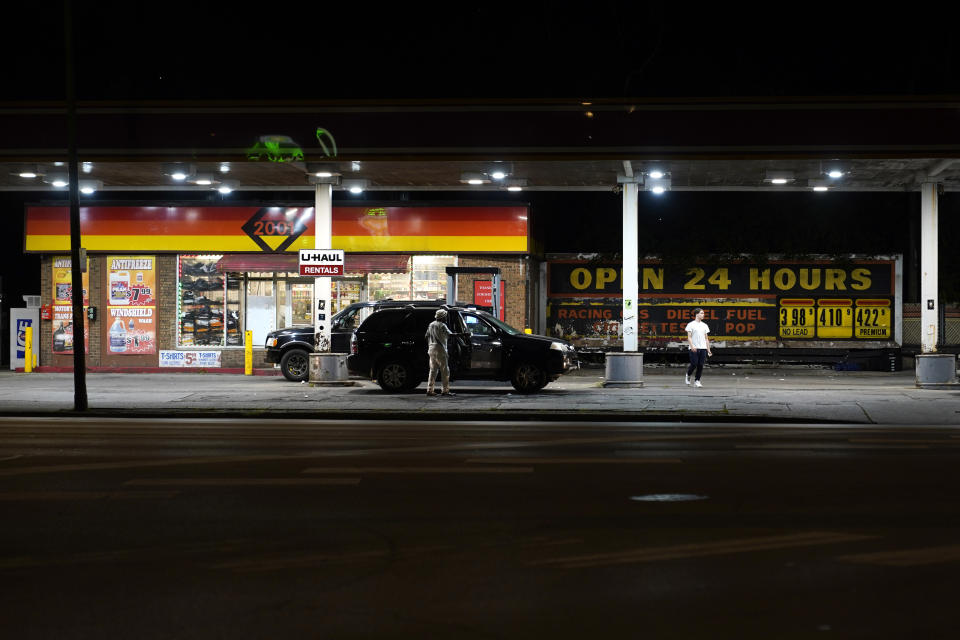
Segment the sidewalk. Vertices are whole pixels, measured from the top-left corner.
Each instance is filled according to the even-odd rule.
[[[682,367],[646,367],[643,389],[602,388],[603,369],[587,369],[562,377],[537,394],[520,395],[507,383],[460,381],[451,386],[457,397],[426,398],[423,385],[411,394],[385,394],[375,383],[363,380],[351,387],[318,387],[288,382],[283,377],[201,373],[87,373],[89,416],[161,416],[342,418],[438,420],[442,419],[473,420],[536,419],[630,421],[752,421],[879,424],[960,425],[960,390],[923,390],[915,388],[913,372],[845,372],[801,367],[776,369],[712,367],[704,372],[702,389],[685,386]],[[18,373],[4,371],[0,373],[0,415],[61,415],[73,412],[73,373]]]

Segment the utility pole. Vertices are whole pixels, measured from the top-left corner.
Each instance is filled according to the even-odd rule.
[[[69,197],[71,252],[71,270],[73,319],[74,391],[74,410],[85,411],[88,405],[85,372],[86,365],[85,316],[83,306],[83,289],[82,266],[80,260],[81,235],[80,230],[79,197],[79,179],[76,113],[76,81],[73,28],[73,0],[65,0],[64,9],[64,25],[67,119],[69,180]]]

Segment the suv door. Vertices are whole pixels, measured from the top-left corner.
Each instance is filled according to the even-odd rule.
[[[499,331],[480,317],[469,313],[462,313],[463,320],[469,333],[470,347],[470,361],[468,371],[470,375],[496,375],[502,370],[502,341]]]
[[[351,337],[354,331],[373,311],[373,305],[369,303],[354,303],[335,316],[331,329],[331,352],[336,353],[349,353]]]

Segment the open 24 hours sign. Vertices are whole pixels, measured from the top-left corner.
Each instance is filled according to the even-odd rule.
[[[300,249],[299,254],[299,272],[301,276],[327,277],[344,275],[344,251],[329,249]]]

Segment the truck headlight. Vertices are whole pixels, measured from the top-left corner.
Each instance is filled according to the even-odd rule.
[[[552,342],[550,348],[552,350],[557,350],[562,352],[566,350],[566,348],[564,344],[557,342]]]
[[[266,341],[266,346],[267,348],[274,347],[277,345],[277,338],[275,337],[268,337]]]

